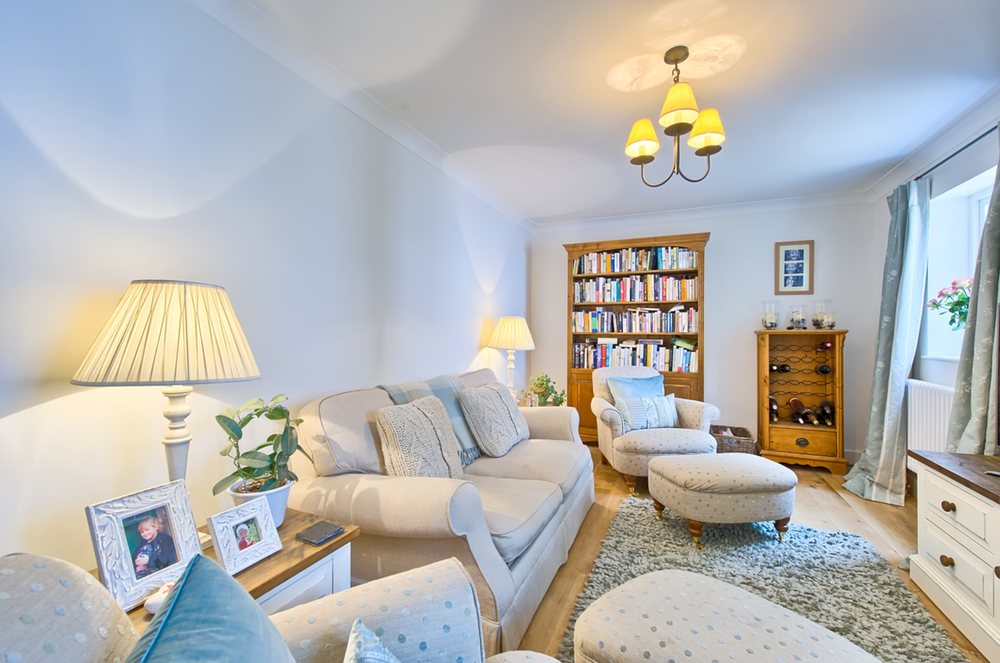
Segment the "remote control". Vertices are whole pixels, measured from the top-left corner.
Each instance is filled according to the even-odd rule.
[[[1000,471],[988,470],[984,472],[987,475],[1000,477]]]

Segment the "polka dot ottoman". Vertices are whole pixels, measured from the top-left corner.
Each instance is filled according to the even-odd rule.
[[[687,519],[690,532],[696,545],[701,548],[700,539],[704,523],[745,523],[774,520],[780,541],[787,528],[794,506],[797,477],[791,470],[771,460],[748,454],[703,454],[694,456],[672,456],[655,458],[649,462],[649,488],[659,520],[665,507]]]
[[[877,659],[844,638],[809,620],[737,587],[699,574],[674,570],[664,570],[643,575],[600,597],[584,611],[574,626],[575,662],[623,663],[652,661],[664,663],[795,663],[801,661],[813,663],[880,663]]]

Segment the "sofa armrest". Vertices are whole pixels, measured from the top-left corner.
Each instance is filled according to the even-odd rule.
[[[530,438],[537,439],[568,440],[583,444],[579,434],[579,414],[575,407],[520,407],[519,411],[523,414],[528,424]]]
[[[591,409],[597,419],[597,425],[599,434],[599,438],[603,430],[607,436],[609,442],[622,435],[624,430],[624,422],[621,414],[608,400],[598,397],[594,397],[591,402]]]
[[[478,604],[471,577],[457,559],[452,558],[366,583],[339,593],[274,614],[270,617],[298,662],[343,661],[352,625],[357,618],[379,636],[391,652],[401,660],[436,659],[439,652],[448,650],[449,660],[482,661],[485,653]]]
[[[364,550],[366,536],[378,541],[396,539],[412,539],[411,545],[419,548],[429,541],[434,550],[460,558],[475,579],[485,615],[503,615],[513,602],[515,590],[512,575],[497,550],[485,520],[480,494],[473,483],[455,479],[352,474],[322,477],[298,482],[290,491],[288,507],[322,516],[338,523],[358,525],[362,531],[357,550]],[[407,542],[401,540],[391,559],[359,561],[376,567],[378,577],[405,568]]]
[[[687,399],[675,398],[678,415],[678,427],[699,430],[710,433],[711,422],[720,418],[721,414],[719,408],[715,405]]]

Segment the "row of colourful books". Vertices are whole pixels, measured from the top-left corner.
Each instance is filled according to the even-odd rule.
[[[574,303],[636,302],[694,300],[698,298],[698,278],[684,278],[678,279],[671,276],[646,275],[617,278],[598,277],[594,279],[576,281],[573,285]]]
[[[698,309],[677,310],[668,311],[662,311],[658,309],[634,309],[624,312],[614,312],[601,309],[590,311],[574,311],[572,321],[573,333],[696,333],[698,329]],[[677,305],[682,309],[684,305]]]
[[[617,251],[593,252],[574,259],[573,274],[596,274],[673,269],[697,269],[697,251],[680,247],[672,247],[628,248]]]
[[[619,344],[610,342],[578,343],[573,343],[573,368],[593,369],[614,366],[645,366],[654,368],[661,372],[698,372],[698,351],[674,344],[664,346],[659,344],[659,340],[626,341]]]

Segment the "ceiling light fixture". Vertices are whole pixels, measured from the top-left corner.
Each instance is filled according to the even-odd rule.
[[[669,65],[673,65],[673,84],[669,89],[658,123],[664,127],[664,134],[673,137],[673,166],[670,174],[664,181],[653,185],[645,179],[644,166],[654,160],[653,154],[660,148],[652,122],[648,119],[642,119],[634,123],[625,150],[632,164],[640,165],[643,182],[650,187],[658,187],[668,182],[676,173],[689,182],[698,182],[706,178],[710,170],[710,156],[721,151],[721,144],[725,139],[725,134],[717,109],[710,108],[699,111],[691,86],[687,83],[679,83],[680,71],[678,65],[689,57],[689,49],[683,45],[670,48],[664,55],[664,61]],[[707,166],[705,174],[695,180],[682,173],[680,165],[680,137],[689,133],[688,145],[695,149],[695,155],[705,157]]]

